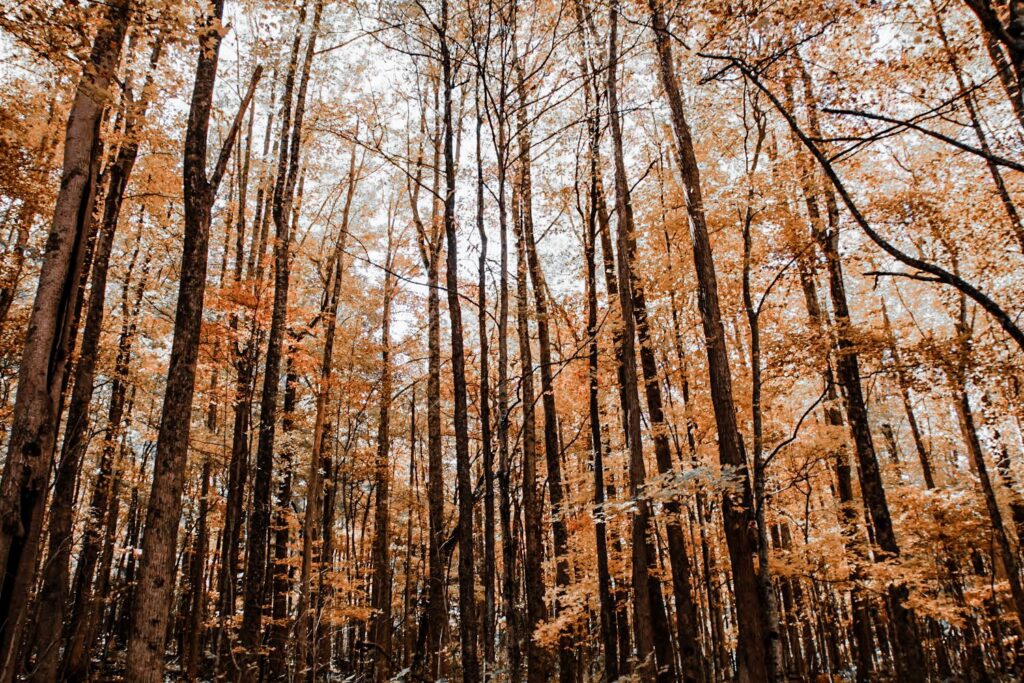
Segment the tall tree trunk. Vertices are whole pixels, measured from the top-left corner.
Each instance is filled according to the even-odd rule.
[[[704,211],[699,169],[675,71],[669,32],[659,0],[649,0],[655,44],[658,56],[660,80],[669,104],[677,154],[677,163],[686,195],[687,210],[690,217],[695,269],[698,281],[698,299],[707,351],[710,388],[719,440],[719,456],[722,465],[731,469],[739,485],[738,492],[723,494],[722,509],[725,532],[731,560],[739,631],[739,681],[768,680],[768,635],[764,625],[765,606],[762,602],[752,561],[757,548],[757,538],[752,534],[753,526],[750,484],[745,456],[737,426],[727,348],[719,301],[717,279]]]
[[[502,563],[503,611],[508,634],[506,638],[511,681],[518,683],[521,672],[522,651],[519,613],[516,607],[517,584],[515,570],[517,555],[513,539],[509,434],[510,418],[508,379],[508,249],[507,172],[509,167],[505,84],[501,82],[497,116],[497,142],[496,146],[497,166],[499,237],[499,249],[498,338],[498,384],[497,389],[499,470],[499,515],[502,538]]]
[[[447,625],[447,611],[445,607],[445,569],[441,547],[444,541],[444,492],[441,425],[440,386],[440,302],[439,273],[440,253],[444,243],[440,228],[441,202],[437,200],[440,177],[440,150],[439,121],[433,135],[431,213],[429,228],[422,219],[418,208],[423,168],[423,154],[421,146],[409,191],[410,205],[417,231],[421,258],[427,278],[428,316],[427,441],[428,456],[427,475],[428,523],[429,529],[427,599],[412,669],[427,680],[434,680],[440,668],[440,642]],[[421,135],[427,135],[425,112],[421,120]],[[439,84],[434,83],[435,110]],[[428,104],[423,101],[424,112]]]
[[[249,677],[255,675],[261,636],[264,584],[266,580],[267,559],[271,512],[270,490],[272,477],[283,341],[287,325],[287,310],[290,279],[290,259],[292,228],[291,213],[299,167],[303,120],[309,75],[323,4],[318,0],[315,8],[298,90],[295,96],[293,121],[293,92],[300,42],[306,15],[305,4],[300,8],[284,90],[279,153],[271,214],[275,227],[274,262],[274,297],[261,399],[256,468],[253,484],[253,508],[249,523],[247,568],[245,579],[243,617],[240,635],[241,644],[245,651],[241,675]]]
[[[477,296],[480,355],[479,415],[481,430],[484,482],[484,558],[482,576],[484,587],[484,606],[483,633],[484,659],[488,674],[496,661],[494,645],[496,616],[495,601],[495,574],[496,570],[494,502],[494,470],[491,423],[489,352],[487,321],[486,271],[487,249],[487,236],[484,224],[484,187],[481,131],[483,123],[481,111],[479,74],[476,92],[476,166],[477,176],[476,199],[477,206],[476,221],[481,244],[478,262],[478,292]]]
[[[16,657],[39,550],[43,517],[58,429],[59,405],[66,381],[70,350],[73,345],[72,322],[84,266],[86,243],[91,223],[101,147],[99,131],[104,110],[111,95],[110,88],[120,57],[130,13],[128,0],[115,0],[108,5],[92,47],[91,55],[80,76],[66,126],[62,175],[20,363],[16,398],[11,420],[7,454],[0,483],[0,543],[0,612],[5,616],[0,628],[0,682],[12,681],[20,665]]]
[[[184,188],[185,230],[173,340],[157,444],[153,479],[142,543],[142,553],[132,613],[126,675],[130,680],[148,683],[159,683],[163,679],[165,639],[171,606],[175,554],[190,430],[195,377],[205,293],[211,211],[216,192],[225,171],[244,112],[250,102],[262,70],[257,67],[221,150],[212,176],[206,175],[207,137],[222,33],[220,29],[224,0],[215,0],[202,30],[186,136],[184,159]]]
[[[755,306],[751,289],[751,265],[753,206],[755,191],[751,178],[742,224],[743,253],[742,260],[742,297],[750,334],[751,414],[753,445],[753,491],[754,513],[757,534],[758,568],[757,575],[767,632],[766,667],[770,681],[778,681],[786,674],[778,604],[769,567],[770,538],[766,520],[767,461],[764,450],[762,395],[762,374],[760,316],[764,298]],[[747,175],[753,175],[757,167],[766,133],[764,115],[755,109],[756,125],[756,142]]]
[[[532,283],[537,322],[542,400],[544,415],[544,437],[548,490],[551,503],[551,522],[556,566],[555,583],[559,592],[566,591],[570,584],[570,570],[568,552],[568,534],[565,521],[564,496],[561,470],[556,401],[553,384],[552,359],[549,307],[546,293],[547,287],[537,252],[533,221],[532,200],[531,140],[527,123],[528,111],[528,96],[521,61],[514,55],[519,103],[517,114],[517,127],[520,213],[530,279]],[[561,635],[558,648],[559,658],[559,675],[561,683],[572,683],[576,675],[575,643],[569,633]],[[565,609],[556,594],[553,614],[557,616]]]
[[[598,587],[600,606],[601,631],[604,650],[604,676],[609,683],[619,678],[615,603],[612,595],[606,526],[604,466],[599,396],[599,356],[597,310],[595,243],[597,236],[596,216],[597,192],[596,176],[598,172],[594,150],[599,143],[599,120],[592,114],[588,123],[591,133],[591,161],[590,205],[585,240],[585,261],[587,296],[588,369],[589,409],[591,448],[593,455],[594,489],[595,547],[598,569]]]
[[[599,89],[589,67],[590,47],[586,39],[586,19],[581,1],[576,1],[574,5],[584,48],[580,62],[583,79],[588,133],[588,203],[585,217],[584,250],[587,308],[588,358],[588,401],[591,450],[593,459],[594,483],[595,550],[597,559],[601,633],[604,652],[603,670],[606,681],[611,682],[619,678],[616,612],[615,601],[612,595],[605,510],[606,494],[599,392],[599,372],[598,311],[596,265],[596,241],[598,237],[598,205],[604,201],[600,193],[600,161],[599,154],[601,131]]]
[[[526,602],[526,621],[523,635],[526,641],[527,683],[541,683],[550,679],[549,655],[534,638],[535,630],[546,617],[544,598],[542,522],[541,501],[537,486],[536,420],[532,354],[528,315],[526,249],[519,206],[518,182],[513,191],[512,217],[517,239],[516,304],[520,367],[520,400],[522,407],[522,506],[524,519],[525,555],[523,560],[524,586]]]
[[[868,412],[862,388],[858,355],[850,334],[851,320],[838,244],[839,214],[835,198],[831,191],[824,191],[827,219],[827,226],[820,221],[812,225],[814,236],[825,259],[828,275],[830,296],[836,324],[836,377],[844,395],[847,420],[851,433],[858,464],[862,494],[882,556],[898,557],[900,553],[891,518],[868,420]],[[895,630],[897,651],[894,657],[898,677],[910,681],[924,680],[926,673],[924,658],[912,611],[905,605],[909,592],[904,584],[893,584],[886,590]],[[811,127],[816,135],[820,134],[810,76],[801,61],[799,66]]]
[[[113,244],[125,192],[138,152],[139,144],[137,128],[144,116],[151,88],[152,72],[160,57],[163,42],[158,38],[150,59],[150,71],[138,102],[129,100],[124,131],[126,139],[106,173],[108,179],[99,236],[94,249],[91,290],[63,442],[50,514],[48,553],[38,600],[51,608],[42,610],[34,627],[37,658],[33,681],[56,681],[59,658],[59,641],[70,591],[69,578],[75,491],[87,442],[89,427],[89,409],[92,399],[97,358],[103,322],[107,279]],[[80,567],[93,567],[100,550],[98,542],[102,526],[102,519],[90,518],[92,525],[86,536],[93,542],[84,545]],[[128,274],[129,279],[138,247],[136,247]],[[84,577],[87,584],[92,582],[91,571]],[[70,632],[77,630],[72,624]]]
[[[389,216],[388,243],[383,288],[383,305],[381,329],[381,377],[379,385],[379,411],[375,473],[375,489],[374,530],[372,557],[373,574],[371,598],[374,612],[372,620],[373,679],[377,683],[383,683],[390,679],[392,647],[392,580],[390,562],[390,484],[392,467],[390,461],[390,413],[392,385],[390,321],[393,297],[393,278],[391,274],[393,261],[392,223]]]
[[[462,653],[462,668],[463,680],[469,682],[479,680],[479,666],[477,654],[477,627],[474,586],[473,537],[474,496],[470,468],[467,397],[462,316],[458,285],[458,261],[455,210],[456,162],[454,144],[454,126],[452,106],[452,96],[455,85],[455,74],[448,34],[449,24],[449,0],[442,0],[439,36],[442,76],[443,100],[443,135],[445,188],[444,199],[444,227],[446,239],[446,285],[451,331],[454,419],[459,517],[458,521],[460,642]]]

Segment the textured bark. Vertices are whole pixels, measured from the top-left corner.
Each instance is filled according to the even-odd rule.
[[[53,500],[50,511],[48,551],[38,599],[41,604],[53,605],[50,609],[41,610],[35,625],[37,660],[33,681],[56,681],[59,658],[59,640],[70,590],[69,573],[74,500],[89,429],[89,409],[92,399],[97,358],[103,322],[107,279],[111,254],[125,192],[138,152],[137,127],[145,115],[153,76],[149,74],[138,102],[132,101],[129,92],[124,132],[126,138],[105,174],[107,179],[101,224],[93,255],[91,288],[63,442],[58,466]],[[99,542],[103,521],[92,516],[87,538],[93,542],[84,544],[79,572],[87,566],[84,581],[92,583],[92,569],[100,551]],[[155,68],[162,50],[162,42],[157,40],[150,61],[150,71]],[[68,632],[75,632],[79,624],[71,623]],[[130,279],[137,246],[128,273]],[[80,609],[77,614],[89,613]]]
[[[391,337],[390,330],[394,283],[390,270],[393,264],[392,239],[393,226],[389,225],[388,244],[384,279],[381,332],[381,375],[378,392],[379,398],[376,460],[374,471],[375,498],[374,517],[374,534],[372,548],[372,562],[373,572],[371,596],[374,613],[372,620],[373,680],[382,683],[390,679],[392,646],[392,580],[390,562],[390,487],[392,466],[390,460],[390,413],[393,384],[391,361]]]
[[[111,84],[119,61],[130,14],[128,0],[117,0],[109,4],[78,83],[65,130],[62,175],[19,366],[17,389],[0,489],[0,611],[5,617],[0,627],[0,681],[12,681],[20,665],[17,654],[40,545],[43,517],[57,436],[61,397],[67,380],[68,362],[72,346],[75,311],[84,264],[87,237],[90,233],[101,146],[99,132],[104,110],[111,96]]]
[[[686,195],[687,210],[690,218],[695,270],[698,281],[698,301],[707,351],[710,386],[719,442],[719,456],[722,465],[731,469],[739,485],[737,493],[723,494],[722,513],[732,566],[739,632],[739,681],[767,681],[768,637],[764,625],[764,609],[752,560],[757,548],[757,540],[753,533],[753,526],[750,485],[745,456],[737,427],[726,341],[720,307],[716,274],[704,211],[699,169],[676,76],[668,27],[658,0],[649,0],[660,78],[670,109],[677,154],[676,160]]]
[[[542,516],[540,494],[537,488],[537,461],[535,400],[532,353],[529,326],[526,253],[519,209],[518,182],[513,192],[512,213],[517,242],[516,297],[516,311],[520,366],[520,400],[522,407],[522,506],[524,523],[525,553],[523,564],[526,616],[523,635],[526,641],[527,682],[541,683],[549,680],[551,673],[548,653],[537,643],[533,636],[536,628],[547,616],[544,602]]]
[[[473,531],[474,498],[470,467],[466,378],[461,301],[459,297],[455,193],[456,179],[452,96],[455,85],[454,66],[447,32],[449,27],[449,0],[442,0],[439,37],[442,77],[443,103],[443,145],[445,189],[444,198],[444,229],[446,240],[446,284],[451,333],[451,362],[453,383],[454,421],[459,516],[458,520],[460,644],[461,648],[463,681],[474,682],[479,679],[479,665],[477,653],[477,624],[474,586]]]
[[[264,583],[266,579],[268,545],[271,515],[270,489],[272,478],[283,342],[287,325],[292,227],[292,208],[299,168],[303,121],[310,66],[322,11],[322,2],[317,1],[298,90],[295,96],[293,123],[292,100],[301,35],[306,16],[305,5],[300,10],[284,89],[279,154],[272,206],[272,216],[275,228],[274,259],[274,297],[261,398],[256,467],[253,483],[253,508],[249,523],[247,568],[245,577],[243,617],[240,633],[241,646],[245,649],[241,674],[250,678],[255,675],[258,662],[257,652],[261,638]]]
[[[769,554],[770,542],[766,519],[767,460],[764,445],[762,397],[762,373],[760,317],[766,291],[757,305],[754,304],[751,288],[751,272],[752,228],[755,193],[752,181],[747,194],[742,226],[743,249],[742,266],[742,298],[748,324],[750,340],[749,363],[751,375],[751,418],[753,442],[753,491],[754,513],[757,535],[758,566],[757,577],[764,613],[764,620],[767,633],[766,667],[769,680],[778,681],[786,674],[778,604],[769,568]],[[764,116],[755,109],[756,141],[748,173],[753,174],[758,165],[766,133]]]
[[[429,228],[423,220],[418,209],[423,170],[423,152],[421,148],[417,158],[416,167],[409,190],[410,206],[417,232],[420,255],[427,278],[428,339],[427,416],[427,443],[428,455],[427,478],[428,520],[429,531],[428,554],[427,601],[413,662],[413,671],[429,680],[433,680],[439,674],[440,660],[440,642],[447,625],[444,591],[445,571],[441,547],[444,541],[444,488],[441,432],[440,381],[440,309],[439,272],[440,254],[444,244],[440,220],[440,202],[433,199]],[[440,152],[441,136],[436,129],[432,138],[432,188],[431,197],[436,199],[440,175]],[[425,115],[421,120],[421,135],[427,135]],[[438,94],[436,82],[434,92],[435,106]]]
[[[223,0],[216,0],[201,32],[195,79],[189,114],[184,160],[185,231],[172,348],[157,443],[153,479],[142,542],[142,552],[132,612],[126,675],[132,681],[159,683],[163,679],[164,646],[171,607],[175,555],[190,431],[195,377],[204,300],[212,203],[224,173],[245,110],[248,106],[262,71],[257,67],[221,150],[212,176],[206,175],[207,140],[221,35],[213,26],[223,16]]]
[[[299,379],[295,372],[293,361],[295,337],[290,334],[286,354],[285,388],[283,396],[281,415],[282,446],[275,458],[282,473],[274,507],[272,525],[268,533],[269,539],[273,546],[273,556],[268,559],[266,581],[270,591],[264,590],[264,602],[269,603],[271,620],[268,630],[267,641],[270,651],[266,659],[267,677],[271,680],[280,680],[288,675],[287,652],[291,630],[288,615],[291,569],[288,563],[288,556],[290,533],[289,519],[292,500],[293,456],[288,437],[294,426],[294,413],[297,397],[297,387]]]
[[[876,559],[897,558],[900,552],[893,526],[869,423],[867,406],[863,393],[857,349],[850,337],[851,321],[838,243],[839,213],[835,196],[827,190],[824,194],[827,221],[812,222],[814,236],[826,261],[830,298],[835,318],[835,356],[836,378],[845,398],[846,416],[858,463],[862,495],[880,553],[876,553]],[[894,665],[901,680],[913,681],[922,680],[926,675],[924,655],[912,612],[904,605],[909,592],[905,585],[894,584],[886,590],[895,633]],[[810,76],[801,63],[800,71],[811,127],[817,136],[820,132],[815,113],[814,98]]]
[[[514,56],[519,104],[517,115],[517,126],[520,214],[530,280],[532,284],[536,314],[542,399],[544,418],[543,428],[548,489],[551,506],[551,524],[556,565],[555,582],[558,591],[566,591],[570,584],[570,570],[568,552],[568,534],[565,521],[564,494],[561,469],[556,400],[553,383],[553,364],[547,288],[537,251],[532,206],[531,134],[527,123],[528,113],[528,94],[520,60]],[[563,634],[559,640],[559,678],[562,683],[572,683],[576,675],[576,659],[573,640],[569,634]],[[557,617],[564,609],[556,593],[553,613]]]
[[[481,242],[478,263],[478,285],[477,301],[480,351],[479,410],[483,459],[484,489],[484,552],[482,578],[484,587],[483,628],[482,638],[484,650],[484,661],[489,672],[495,662],[495,624],[496,620],[495,587],[496,558],[495,553],[494,484],[494,459],[491,418],[489,352],[487,321],[486,273],[487,247],[487,236],[484,224],[484,187],[481,131],[483,123],[480,107],[481,101],[480,85],[478,76],[476,95],[476,126],[475,130],[477,183],[476,188],[476,218],[478,234]]]
[[[1008,91],[1012,100],[1018,101],[1014,108],[1020,107],[1019,101],[1024,90],[1024,5],[1015,0],[1007,3],[1008,13],[1005,23],[1001,16],[997,5],[993,5],[992,0],[964,0],[965,4],[974,12],[978,19],[987,40],[1000,46],[1006,50],[1013,73],[1008,75],[1015,81],[1015,89]]]
[[[507,105],[506,84],[502,80],[494,105],[496,122],[497,196],[499,227],[499,264],[497,339],[498,343],[497,392],[498,427],[497,431],[499,455],[498,470],[499,496],[499,516],[502,539],[502,564],[503,612],[508,633],[506,637],[511,680],[516,683],[520,680],[522,664],[521,632],[519,614],[516,608],[517,586],[515,569],[517,556],[513,539],[509,434],[510,425],[508,379],[508,317],[509,313],[507,175],[509,167],[509,149],[507,129]]]

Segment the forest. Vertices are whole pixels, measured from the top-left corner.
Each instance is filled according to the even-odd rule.
[[[0,683],[73,681],[604,682],[968,682],[1024,681],[1024,0],[0,0]]]

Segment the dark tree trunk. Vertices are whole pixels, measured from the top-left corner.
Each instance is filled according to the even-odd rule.
[[[480,352],[480,367],[479,412],[483,458],[484,486],[484,557],[482,579],[484,586],[484,607],[483,632],[484,660],[488,670],[492,668],[495,660],[494,644],[496,615],[495,602],[495,574],[496,570],[494,500],[494,470],[491,423],[490,387],[486,283],[487,237],[484,225],[484,188],[481,131],[483,125],[478,79],[476,95],[476,146],[477,178],[476,198],[477,208],[476,218],[478,234],[481,242],[478,263],[478,291],[477,298]]]
[[[245,579],[243,617],[240,634],[241,646],[245,648],[242,676],[253,677],[258,661],[256,651],[260,647],[264,588],[266,576],[271,514],[270,487],[271,487],[283,342],[287,325],[292,225],[292,208],[300,162],[300,152],[307,85],[322,9],[322,2],[317,1],[298,90],[295,96],[293,121],[292,99],[300,41],[306,14],[305,5],[300,10],[284,90],[279,154],[272,206],[272,215],[275,228],[274,261],[274,299],[261,399],[256,468],[253,484],[253,508],[249,524],[247,569]]]
[[[392,623],[392,580],[390,562],[390,486],[391,478],[390,447],[390,414],[392,385],[390,321],[394,287],[391,267],[393,262],[392,225],[389,225],[388,245],[383,290],[383,305],[381,329],[381,377],[379,385],[379,411],[375,473],[374,535],[372,549],[372,561],[373,573],[371,597],[374,613],[372,623],[373,679],[376,683],[384,683],[391,677]]]
[[[534,640],[534,631],[546,617],[544,598],[542,516],[540,495],[537,486],[536,420],[532,352],[529,331],[526,252],[519,208],[518,183],[513,195],[512,217],[517,239],[516,301],[517,324],[521,378],[520,385],[520,400],[522,407],[522,506],[524,519],[525,555],[523,560],[524,586],[526,602],[526,621],[523,634],[526,644],[527,683],[541,683],[549,680],[551,672],[548,653]]]
[[[464,682],[476,682],[479,677],[479,666],[477,654],[477,624],[474,589],[473,534],[474,499],[470,468],[467,397],[462,316],[458,285],[458,262],[455,206],[456,164],[454,144],[454,125],[452,107],[452,96],[455,85],[455,76],[450,44],[447,33],[449,26],[449,0],[442,0],[439,36],[442,76],[443,100],[443,135],[445,188],[444,199],[444,227],[446,239],[446,285],[451,331],[454,419],[459,517],[458,521],[460,642],[462,653],[462,673]]]
[[[212,204],[224,172],[245,110],[250,102],[261,72],[258,66],[219,155],[213,174],[206,175],[207,138],[221,38],[219,23],[223,13],[223,0],[215,0],[212,13],[204,19],[187,129],[184,162],[185,231],[173,339],[144,534],[142,540],[142,552],[132,614],[126,673],[128,680],[157,683],[163,680],[165,641],[171,608],[175,554],[190,430],[196,368],[204,301]]]
[[[100,127],[129,22],[129,0],[116,0],[107,7],[88,62],[83,68],[66,125],[62,175],[20,363],[17,389],[0,489],[0,612],[5,616],[0,628],[0,682],[12,681],[20,666],[17,655],[36,565],[57,434],[62,393],[66,384],[69,355],[72,347],[75,312],[84,265],[87,238],[90,233],[101,147]]]
[[[727,348],[719,301],[717,278],[704,211],[699,169],[676,75],[669,32],[659,0],[649,0],[655,44],[658,56],[660,80],[669,104],[677,154],[676,160],[686,195],[691,227],[695,268],[698,281],[698,299],[708,357],[709,381],[719,441],[719,456],[722,465],[732,469],[739,485],[736,493],[727,493],[722,499],[722,514],[731,561],[739,631],[739,678],[741,682],[768,680],[768,637],[764,622],[765,608],[758,589],[756,572],[752,561],[757,548],[757,539],[754,534],[750,484],[745,455],[737,426]]]
[[[517,114],[517,136],[518,146],[520,218],[524,239],[529,275],[532,284],[537,322],[542,400],[544,419],[543,426],[548,488],[551,505],[551,522],[556,566],[555,583],[559,591],[566,591],[570,584],[570,570],[568,552],[568,534],[565,523],[563,486],[561,470],[557,412],[553,381],[550,322],[545,280],[537,252],[533,221],[532,198],[531,139],[527,124],[528,110],[528,94],[520,61],[514,56],[517,79],[517,92],[520,105]],[[559,675],[561,683],[573,683],[575,678],[576,660],[573,640],[569,634],[563,634],[559,640]],[[557,596],[554,606],[555,617],[564,610]]]

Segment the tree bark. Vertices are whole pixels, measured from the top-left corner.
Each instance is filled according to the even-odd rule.
[[[300,10],[284,90],[279,154],[272,206],[272,215],[275,228],[274,261],[274,297],[261,399],[256,468],[253,484],[253,509],[249,523],[247,567],[245,579],[243,617],[240,633],[241,646],[245,649],[241,674],[251,678],[256,672],[261,634],[264,584],[266,579],[268,544],[271,514],[270,490],[272,477],[283,341],[287,325],[292,227],[291,212],[300,162],[302,127],[309,74],[323,3],[317,1],[300,82],[294,105],[294,123],[292,100],[299,46],[306,15],[305,4]]]
[[[568,552],[568,534],[565,521],[564,494],[561,470],[556,401],[553,384],[551,339],[547,287],[537,252],[533,221],[532,200],[531,140],[527,123],[528,113],[528,96],[521,61],[514,55],[519,105],[517,112],[517,127],[520,215],[530,280],[532,284],[537,323],[542,400],[544,419],[543,426],[548,488],[551,505],[551,522],[556,570],[555,577],[556,591],[566,591],[570,584],[570,572]],[[559,678],[562,683],[572,683],[575,679],[576,659],[573,640],[569,634],[562,634],[559,640]],[[553,615],[558,616],[564,609],[556,593]]]
[[[739,681],[768,680],[768,637],[764,624],[765,607],[757,587],[757,579],[752,560],[757,548],[746,459],[737,426],[724,328],[722,322],[716,274],[704,211],[699,169],[675,71],[669,32],[659,0],[649,0],[660,78],[670,109],[677,154],[677,163],[686,195],[687,210],[690,218],[695,268],[698,280],[698,300],[707,351],[710,386],[719,442],[719,456],[722,465],[730,470],[738,483],[738,492],[723,494],[722,513],[732,566],[739,632]]]
[[[248,106],[261,73],[258,66],[219,155],[213,174],[208,177],[206,167],[207,139],[221,36],[218,26],[223,13],[224,0],[215,0],[202,31],[187,129],[184,162],[185,235],[180,270],[181,275],[169,367],[157,444],[153,479],[142,543],[142,554],[132,613],[126,675],[131,680],[143,683],[161,683],[164,666],[164,645],[171,605],[175,554],[190,430],[196,368],[204,301],[212,204],[224,172],[245,110]]]
[[[66,126],[62,175],[18,372],[18,384],[0,490],[0,564],[0,611],[5,617],[0,627],[0,682],[12,681],[20,665],[17,655],[40,544],[43,517],[57,435],[61,396],[65,385],[70,352],[74,343],[72,320],[83,271],[87,237],[90,231],[102,145],[99,132],[102,116],[111,96],[109,91],[120,56],[130,17],[129,0],[116,0],[107,6],[88,61],[80,76]]]
[[[393,258],[392,226],[389,219],[388,243],[383,288],[383,305],[381,329],[381,376],[379,384],[379,411],[376,459],[374,471],[375,485],[374,533],[372,551],[373,578],[371,596],[374,613],[372,619],[373,679],[376,683],[385,683],[391,676],[392,632],[392,580],[390,562],[390,486],[392,466],[390,460],[390,414],[392,387],[390,319],[393,299],[393,277],[391,273]]]

